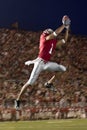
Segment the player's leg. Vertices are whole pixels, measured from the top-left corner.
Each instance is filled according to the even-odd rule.
[[[21,98],[25,91],[26,91],[27,87],[31,87],[31,85],[26,82],[23,86],[19,94],[18,95],[17,99],[15,101],[15,108],[18,109],[20,108],[20,102]]]
[[[22,88],[19,94],[18,95],[17,99],[15,101],[15,107],[17,110],[20,106],[20,102],[21,98],[25,91],[26,91],[27,87],[31,87],[32,86],[27,83],[25,83]]]
[[[55,62],[47,62],[45,66],[44,65],[44,70],[55,71],[65,72],[66,71],[66,67],[62,65],[58,64]]]
[[[55,74],[54,76],[52,76],[50,80],[48,80],[49,85],[51,83],[52,83],[55,78]]]
[[[54,78],[55,80],[55,75],[51,77],[52,78],[48,80],[44,85],[47,89],[48,88],[53,91],[56,92],[58,90],[54,87],[53,82]]]
[[[25,91],[26,91],[27,87],[31,87],[37,79],[40,73],[43,69],[43,65],[42,62],[36,62],[34,65],[34,67],[32,71],[29,79],[23,86],[16,100],[15,101],[15,108],[19,108],[20,106],[20,100]]]
[[[58,71],[62,72],[66,71],[66,67],[65,67],[62,65],[60,65],[54,62],[50,62],[46,63],[46,65],[44,66],[44,70],[54,71]],[[56,91],[58,90],[54,87],[53,82],[53,81],[55,77],[55,76],[56,75],[52,76],[52,78],[43,85],[48,88],[49,88],[54,91]]]

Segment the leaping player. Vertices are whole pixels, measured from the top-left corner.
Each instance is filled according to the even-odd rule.
[[[28,80],[23,86],[19,94],[18,95],[17,99],[15,101],[15,107],[17,110],[20,106],[20,101],[23,94],[27,88],[28,87],[32,87],[33,83],[34,84],[38,77],[41,72],[45,70],[55,71],[59,71],[64,72],[66,71],[66,67],[62,65],[55,62],[51,62],[50,60],[57,45],[61,44],[65,44],[67,42],[69,29],[71,20],[70,19],[66,14],[64,17],[63,15],[62,22],[63,24],[58,28],[54,31],[53,30],[49,28],[43,31],[40,37],[39,51],[38,56],[35,60],[30,61],[26,61],[25,64],[26,65],[34,64],[34,66],[29,79]],[[65,34],[65,38],[61,40],[57,40],[58,35],[64,30],[64,29],[66,29]],[[48,83],[44,85],[47,86],[48,86],[50,89],[52,85],[50,85],[52,82],[55,76],[51,78],[52,79],[48,81],[50,82],[46,82]]]

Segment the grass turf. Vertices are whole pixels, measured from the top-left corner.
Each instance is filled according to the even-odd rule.
[[[0,130],[87,130],[87,119],[67,119],[65,120],[49,120],[33,121],[21,121],[13,122],[15,121],[9,122],[0,122]]]

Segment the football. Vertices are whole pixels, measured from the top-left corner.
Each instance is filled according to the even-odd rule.
[[[71,21],[69,17],[66,15],[64,15],[62,19],[62,21],[63,25],[67,26],[70,25]]]

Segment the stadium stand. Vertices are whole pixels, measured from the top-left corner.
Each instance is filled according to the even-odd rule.
[[[52,60],[62,64],[66,66],[68,70],[64,73],[57,73],[57,76],[54,82],[54,84],[58,91],[57,92],[53,92],[48,89],[44,87],[44,82],[46,82],[51,76],[55,74],[56,73],[45,72],[43,75],[43,71],[41,74],[34,87],[30,88],[27,89],[27,91],[22,98],[22,101],[21,110],[17,111],[15,111],[14,106],[14,101],[16,98],[22,86],[27,80],[30,74],[32,67],[32,65],[28,67],[24,65],[24,61],[30,60],[36,58],[38,52],[39,38],[41,31],[37,32],[28,31],[24,30],[12,29],[1,28],[0,31],[0,120],[28,120],[47,119],[51,119],[56,118],[54,119],[69,118],[87,118],[87,37],[85,36],[78,36],[71,34],[68,42],[62,46],[59,46]],[[64,34],[61,34],[59,38],[63,38]]]

